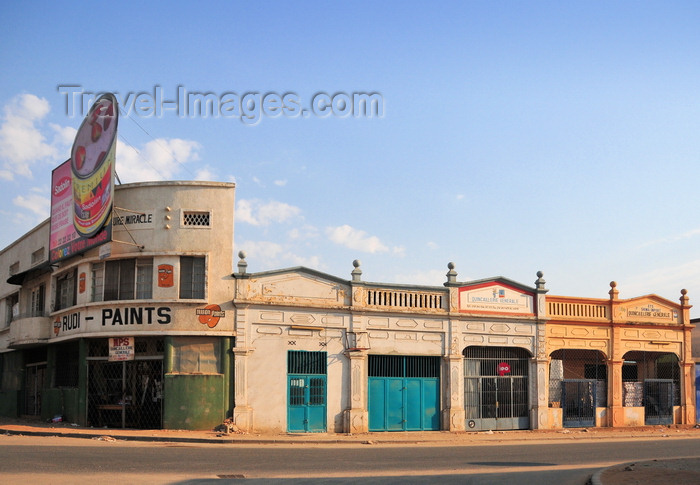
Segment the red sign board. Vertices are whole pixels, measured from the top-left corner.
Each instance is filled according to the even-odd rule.
[[[498,372],[499,376],[503,376],[511,372],[511,368],[509,364],[505,362],[502,362],[498,364]]]

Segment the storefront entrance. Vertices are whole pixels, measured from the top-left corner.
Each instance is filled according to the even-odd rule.
[[[465,391],[465,413],[467,429],[484,430],[529,429],[528,402],[528,372],[530,356],[525,349],[472,346],[464,349]]]
[[[287,365],[288,369],[287,402],[287,428],[289,432],[326,432],[327,399],[326,395],[327,373],[327,352],[289,351]]]
[[[109,361],[106,339],[91,341],[89,345],[87,411],[88,425],[98,427],[156,429],[162,428],[164,375],[163,370],[162,339],[136,339],[136,359],[125,361]]]
[[[439,430],[440,392],[440,357],[400,356],[385,356],[369,355],[369,389],[368,402],[370,431],[404,431]]]

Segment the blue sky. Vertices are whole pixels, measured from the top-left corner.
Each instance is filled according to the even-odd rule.
[[[70,144],[82,118],[68,109],[65,85],[82,92],[111,91],[145,99],[158,87],[166,100],[174,99],[179,87],[189,92],[262,96],[271,93],[295,95],[300,108],[310,110],[315,94],[378,93],[382,100],[382,116],[261,115],[257,123],[247,123],[235,116],[179,116],[175,111],[138,112],[123,102],[116,169],[122,181],[201,179],[237,182],[236,250],[247,250],[250,272],[303,265],[349,279],[353,259],[361,259],[365,280],[414,284],[443,284],[448,261],[454,261],[461,281],[500,275],[531,285],[541,269],[552,294],[607,298],[608,282],[616,279],[622,299],[652,293],[677,301],[682,287],[700,296],[700,227],[698,179],[700,162],[700,6],[695,2],[621,2],[375,2],[329,3],[252,2],[73,4],[4,2],[0,7],[0,117],[0,247],[6,246],[49,215],[50,171],[70,155]]]

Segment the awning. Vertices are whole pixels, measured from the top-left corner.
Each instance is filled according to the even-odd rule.
[[[14,285],[22,285],[27,276],[31,275],[37,277],[43,274],[48,273],[52,271],[51,263],[48,260],[38,265],[32,267],[22,272],[11,275],[7,280],[7,283]]]

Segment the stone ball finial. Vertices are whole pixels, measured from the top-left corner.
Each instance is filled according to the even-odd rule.
[[[685,294],[686,296],[688,292],[687,289],[681,289],[681,295],[685,296]]]
[[[448,269],[450,270],[454,270],[455,268],[455,263],[451,262],[450,261],[447,265]]]
[[[543,272],[541,271],[537,271],[536,275],[537,275],[538,278],[542,278],[543,276]]]
[[[610,282],[610,287],[612,288],[616,288],[617,284],[617,282],[613,281]]]
[[[352,263],[354,268],[359,268],[361,264],[361,261],[359,259],[355,259]]]
[[[240,251],[239,251],[238,255],[240,259],[245,259],[247,256],[246,252],[242,250]]]

